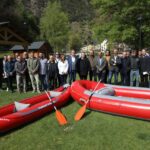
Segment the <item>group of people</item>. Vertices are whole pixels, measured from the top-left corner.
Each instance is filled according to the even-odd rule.
[[[2,68],[0,74],[0,88],[2,88],[2,83],[5,82],[7,86],[7,90],[13,92],[14,88],[13,84],[16,80],[17,90],[19,92],[25,92],[29,89],[30,85],[34,93],[35,92],[41,93],[39,92],[46,90],[51,90],[62,85],[66,83],[71,83],[76,80],[77,73],[81,79],[87,80],[89,75],[89,80],[99,81],[105,83],[111,84],[114,75],[114,84],[118,84],[119,78],[119,74],[121,78],[121,85],[130,86],[136,86],[149,87],[150,60],[150,57],[146,50],[146,49],[139,51],[134,50],[130,51],[124,51],[120,54],[117,49],[113,49],[112,54],[108,49],[104,54],[101,50],[96,55],[92,49],[88,55],[81,51],[80,57],[76,55],[75,50],[72,50],[70,55],[66,56],[63,54],[55,53],[57,54],[50,54],[48,59],[46,58],[44,53],[40,53],[35,56],[33,52],[28,53],[24,52],[21,56],[17,53],[15,54],[15,58],[13,58],[9,55],[4,57],[0,64],[1,64]]]
[[[92,50],[89,57],[90,64],[93,64],[90,70],[90,80],[92,80],[92,76],[94,76],[94,80],[96,81],[98,76],[98,80],[99,80],[102,82],[110,84],[112,83],[112,78],[114,75],[114,84],[119,84],[119,77],[121,78],[120,81],[121,80],[120,84],[124,86],[133,86],[140,87],[138,86],[145,87],[150,87],[149,77],[150,73],[150,57],[146,49],[138,50],[140,51],[135,50],[129,51],[123,51],[122,53],[118,54],[118,50],[116,49],[114,49],[112,53],[113,53],[112,56],[109,50],[105,51],[105,56],[101,51],[99,52],[97,57],[94,57],[94,54]]]

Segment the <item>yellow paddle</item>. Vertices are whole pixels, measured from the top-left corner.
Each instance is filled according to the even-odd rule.
[[[49,99],[51,103],[52,103],[56,113],[56,117],[60,125],[64,125],[67,124],[67,121],[65,116],[58,110],[57,109],[50,97],[50,96],[46,90],[45,92]]]

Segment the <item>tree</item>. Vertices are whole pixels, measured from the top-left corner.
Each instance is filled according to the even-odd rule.
[[[69,50],[73,49],[77,51],[79,51],[82,45],[82,44],[81,40],[82,42],[81,37],[78,33],[70,33],[68,44],[68,46]]]
[[[68,13],[70,22],[79,22],[88,21],[86,20],[90,21],[92,19],[93,15],[93,10],[92,6],[90,2],[90,0],[79,0],[81,1],[73,0],[62,0],[60,1],[62,6],[62,7],[64,11],[64,12]]]
[[[10,25],[15,27],[17,31],[23,35],[23,37],[30,41],[31,40],[37,36],[38,32],[37,26],[36,25],[38,24],[37,20],[33,15],[31,11],[26,11],[26,9],[24,5],[23,0],[10,0],[12,1],[6,0],[1,0],[0,11],[0,21],[9,21]],[[35,30],[36,28],[37,30]]]
[[[150,10],[149,12],[150,5],[150,1],[148,0],[132,0],[134,1],[128,0],[124,1],[120,0],[92,0],[92,3],[96,10],[96,17],[93,22],[93,28],[94,36],[102,40],[106,38],[113,42],[123,42],[128,44],[129,45],[134,45],[135,49],[139,47],[139,29],[140,27],[143,36],[143,40],[144,42],[142,46],[143,48],[144,46],[149,47],[150,45],[150,25],[149,27],[150,21]],[[139,23],[138,17],[142,16],[141,25]]]
[[[40,20],[40,27],[41,37],[46,40],[48,40],[52,47],[56,50],[60,51],[60,50],[65,48],[67,44],[68,37],[69,25],[68,18],[67,14],[62,11],[60,3],[56,2],[49,2],[47,6],[44,10],[44,11]]]

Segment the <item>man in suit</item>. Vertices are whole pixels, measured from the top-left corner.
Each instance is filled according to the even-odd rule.
[[[141,86],[144,87],[148,87],[148,77],[150,69],[150,56],[146,53],[146,49],[143,49],[142,52],[142,56],[140,58],[140,67],[141,81]]]
[[[99,81],[104,82],[106,73],[106,68],[107,64],[106,60],[103,56],[102,52],[100,51],[99,50],[98,56],[99,57],[95,58],[96,70],[98,77]]]
[[[55,55],[54,58],[55,56],[55,61],[57,64],[58,65],[59,60],[60,62],[60,55],[57,51]],[[58,87],[59,87],[61,83],[60,78],[59,72],[57,76],[57,81],[56,82]],[[58,80],[58,84],[57,82]]]
[[[72,49],[71,54],[68,58],[69,70],[68,68],[69,78],[69,82],[70,84],[74,81],[76,80],[76,67],[77,59],[75,55],[75,50],[73,50]]]
[[[115,55],[111,56],[110,61],[110,66],[109,70],[108,83],[111,84],[112,77],[114,74],[114,83],[117,84],[118,84],[118,76],[121,63],[121,59],[118,55],[118,50],[116,49],[115,48],[113,52],[114,54]]]

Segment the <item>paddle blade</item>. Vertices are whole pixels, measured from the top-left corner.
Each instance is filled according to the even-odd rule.
[[[86,104],[83,106],[82,106],[76,114],[74,118],[75,121],[79,121],[83,116],[86,110]]]
[[[60,125],[64,125],[67,124],[67,121],[64,115],[58,110],[56,110],[56,117]]]

